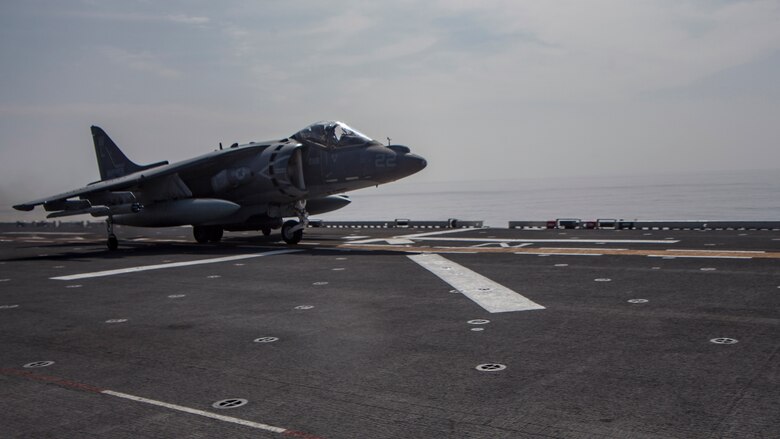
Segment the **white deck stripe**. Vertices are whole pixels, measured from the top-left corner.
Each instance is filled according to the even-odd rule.
[[[605,254],[599,253],[568,253],[546,252],[518,252],[517,255],[522,255],[545,256],[602,256]]]
[[[676,259],[681,258],[689,258],[712,259],[753,259],[753,257],[747,256],[739,256],[717,255],[690,255],[678,254],[674,254],[662,255],[654,255],[656,254],[647,255],[647,257],[666,258],[674,258]]]
[[[474,228],[465,228],[461,229],[452,229],[441,231],[427,232],[421,233],[396,236],[396,238],[401,238],[414,239],[422,237],[438,235],[450,234],[459,233],[470,231],[474,231]]]
[[[566,243],[570,244],[585,243],[623,244],[662,244],[677,243],[681,241],[677,240],[631,240],[617,239],[613,240],[595,239],[511,239],[483,238],[431,237],[416,235],[407,235],[403,237],[417,241],[439,241],[462,242],[500,243]]]
[[[95,272],[53,277],[49,279],[55,280],[75,280],[116,275],[121,274],[170,268],[207,264],[232,261],[260,257],[298,252],[301,250],[280,250],[261,253],[247,254],[216,258],[191,261],[132,267]]]
[[[437,254],[408,255],[407,257],[437,276],[472,300],[490,313],[495,313],[544,309],[546,308],[509,289],[481,275],[447,259]]]
[[[100,393],[112,396],[162,407],[182,412],[196,415],[221,421],[249,427],[275,433],[284,433],[288,431],[287,429],[228,416],[220,415],[200,410],[145,398],[109,390],[105,390]]]

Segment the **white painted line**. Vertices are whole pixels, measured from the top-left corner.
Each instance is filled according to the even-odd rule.
[[[452,229],[441,231],[429,232],[414,234],[404,235],[400,236],[396,236],[396,238],[401,238],[414,239],[431,236],[448,234],[459,233],[475,230],[472,228],[464,228],[462,229]],[[476,241],[484,241],[484,239],[473,239]]]
[[[27,232],[3,232],[2,235],[87,235],[90,233],[82,232],[52,232],[32,231]]]
[[[608,249],[603,248],[596,248],[574,247],[541,247],[540,250],[545,250],[568,251],[572,250],[577,251],[588,250],[596,252],[602,252]],[[627,251],[630,249],[620,248],[609,248],[608,251]]]
[[[463,238],[455,238],[431,237],[416,235],[407,235],[402,237],[418,241],[440,241],[463,242],[478,242],[483,243],[487,242],[502,243],[565,243],[569,244],[578,243],[584,243],[631,244],[663,244],[676,243],[680,241],[658,240],[606,240],[584,239],[517,239]]]
[[[727,253],[750,254],[765,254],[767,251],[750,251],[728,250],[713,250],[691,249],[688,250],[684,249],[668,249],[664,251],[671,252],[680,252],[703,253]]]
[[[754,259],[749,256],[729,256],[707,255],[688,255],[676,254],[672,256],[666,255],[646,255],[649,257],[656,257],[672,259],[681,258],[690,258],[713,259]]]
[[[385,242],[390,245],[395,245],[412,244],[415,242],[409,239],[401,238],[372,238],[370,239],[359,240],[348,242],[349,245],[369,244],[374,243]],[[344,239],[349,239],[348,237]]]
[[[300,250],[279,250],[262,253],[248,254],[208,259],[204,259],[191,261],[133,267],[111,270],[54,277],[49,278],[53,280],[73,280],[109,276],[128,273],[189,266],[216,263],[232,261],[252,258],[292,253],[302,251]]]
[[[513,254],[522,255],[548,256],[603,256],[603,254],[597,253],[564,253],[546,252],[542,253],[528,252],[518,252]]]
[[[228,416],[220,415],[201,410],[191,408],[150,399],[104,389],[103,394],[134,401],[149,404],[169,409],[204,417],[221,421],[253,428],[270,432],[282,434],[288,431],[287,429]]]
[[[491,313],[545,309],[546,308],[513,291],[469,269],[447,259],[437,254],[420,254],[406,256],[413,261],[434,274],[460,292]]]

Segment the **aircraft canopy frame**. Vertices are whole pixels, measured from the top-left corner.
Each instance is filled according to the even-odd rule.
[[[313,143],[328,148],[337,148],[366,145],[376,141],[358,131],[339,121],[321,121],[310,125],[296,133],[292,137],[297,140],[306,143]]]

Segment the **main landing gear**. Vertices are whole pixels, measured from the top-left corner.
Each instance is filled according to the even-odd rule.
[[[196,241],[201,244],[210,242],[217,243],[221,241],[224,232],[221,226],[193,226],[193,235]]]
[[[309,225],[308,213],[305,209],[306,205],[306,200],[302,200],[295,203],[294,209],[299,220],[299,222],[294,220],[288,220],[282,225],[281,234],[283,240],[288,244],[294,245],[299,243],[302,239],[303,235],[303,230]]]

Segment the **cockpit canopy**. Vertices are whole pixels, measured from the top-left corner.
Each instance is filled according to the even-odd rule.
[[[292,137],[301,142],[308,143],[312,143],[329,148],[337,148],[351,146],[357,146],[375,142],[375,141],[345,124],[338,121],[322,121],[313,124],[296,133]]]

